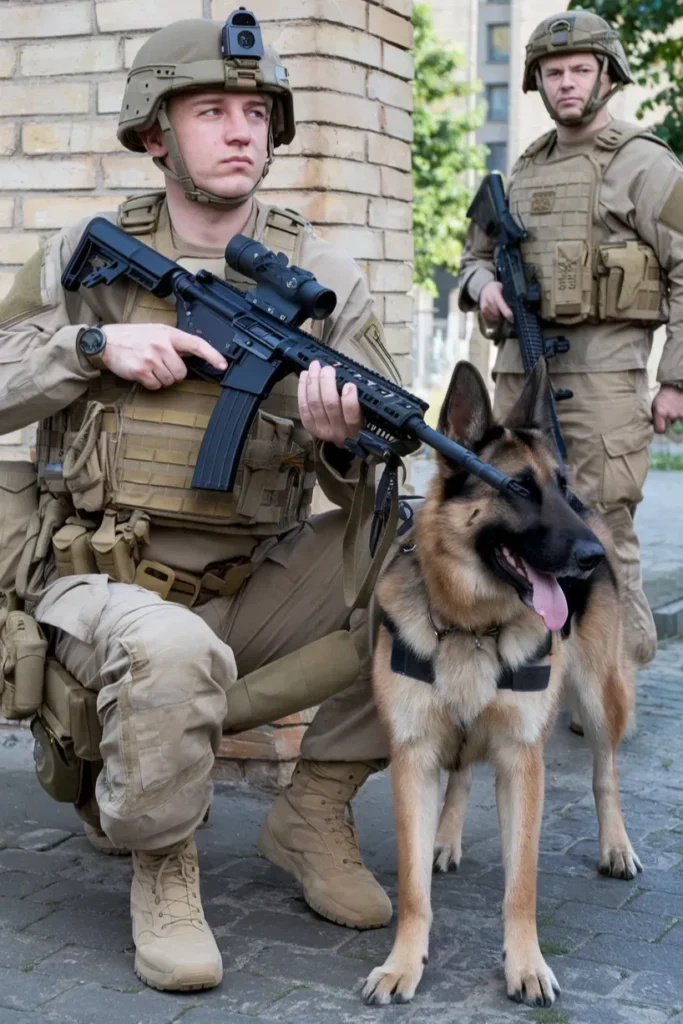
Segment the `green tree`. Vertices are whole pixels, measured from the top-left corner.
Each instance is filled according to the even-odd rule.
[[[661,110],[662,116],[653,130],[683,159],[683,37],[674,24],[683,17],[682,0],[594,0],[590,2],[572,0],[569,8],[590,10],[600,15],[619,31],[628,57],[634,78],[639,84],[655,90],[654,94],[642,104],[636,116],[642,118],[647,111]]]
[[[436,293],[432,277],[436,268],[443,267],[453,273],[457,273],[467,224],[466,212],[471,198],[466,171],[471,170],[481,172],[484,168],[484,147],[471,144],[468,135],[482,123],[482,109],[455,114],[448,108],[449,100],[468,97],[472,89],[468,84],[457,79],[455,74],[463,67],[463,58],[456,49],[443,47],[437,39],[429,7],[423,3],[416,3],[413,12],[415,68],[412,167],[415,193],[413,209],[415,251],[414,274],[415,283]]]

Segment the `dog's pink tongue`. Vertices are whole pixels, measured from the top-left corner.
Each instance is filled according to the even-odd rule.
[[[559,631],[564,625],[568,616],[568,608],[565,596],[555,578],[549,575],[538,573],[525,562],[526,573],[533,589],[533,607],[537,614],[542,617],[547,628],[551,631]]]

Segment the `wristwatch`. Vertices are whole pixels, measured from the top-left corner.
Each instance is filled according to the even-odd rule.
[[[83,354],[91,365],[97,369],[101,369],[105,366],[101,357],[106,345],[106,336],[100,327],[88,327],[81,330],[77,337],[76,344],[79,352]]]

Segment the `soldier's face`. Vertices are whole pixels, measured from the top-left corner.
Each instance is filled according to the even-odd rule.
[[[541,62],[540,71],[543,85],[551,106],[564,121],[578,120],[582,115],[594,89],[597,77],[601,74],[600,96],[606,95],[610,87],[609,75],[602,71],[597,58],[591,53],[586,53],[544,58]]]
[[[218,91],[187,93],[173,98],[169,106],[169,116],[187,169],[196,186],[226,198],[243,195],[250,191],[262,176],[268,152],[268,137],[272,98],[261,94],[237,94]],[[146,143],[151,155],[166,157],[168,153],[161,132],[155,133],[153,128],[148,135],[154,138],[153,145],[161,146],[163,153],[156,152]]]

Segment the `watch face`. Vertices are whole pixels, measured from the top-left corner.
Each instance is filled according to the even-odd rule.
[[[86,355],[95,355],[99,353],[104,349],[106,342],[106,337],[101,329],[95,327],[84,330],[81,335],[78,342],[81,351]]]

